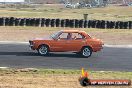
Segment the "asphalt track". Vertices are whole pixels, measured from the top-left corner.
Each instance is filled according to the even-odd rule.
[[[59,69],[79,69],[82,67],[83,67],[90,70],[107,71],[132,71],[132,48],[126,48],[120,47],[116,48],[112,47],[104,47],[104,48],[101,52],[93,53],[93,55],[89,58],[82,58],[79,56],[73,53],[66,52],[64,53],[50,53],[50,55],[48,56],[39,56],[37,53],[37,52],[30,50],[27,44],[0,44],[0,67],[4,67],[19,68],[42,68]]]

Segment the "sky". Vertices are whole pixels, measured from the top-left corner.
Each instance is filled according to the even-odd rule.
[[[0,2],[24,2],[24,0],[0,0]]]

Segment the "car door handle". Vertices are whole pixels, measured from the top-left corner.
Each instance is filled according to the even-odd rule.
[[[72,41],[66,41],[66,43],[70,43]]]
[[[70,41],[65,42],[68,43],[70,43]]]

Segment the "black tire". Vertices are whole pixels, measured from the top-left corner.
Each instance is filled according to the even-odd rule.
[[[81,51],[81,55],[86,58],[90,57],[92,54],[92,49],[89,47],[83,47]]]
[[[37,50],[39,55],[45,56],[48,55],[49,51],[49,47],[46,45],[40,45],[38,49]]]

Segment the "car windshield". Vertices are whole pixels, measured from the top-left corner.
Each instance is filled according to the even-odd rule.
[[[92,38],[91,35],[87,34],[90,38]]]
[[[60,31],[58,32],[57,32],[51,35],[50,37],[54,39],[58,39],[56,38],[63,32]]]

